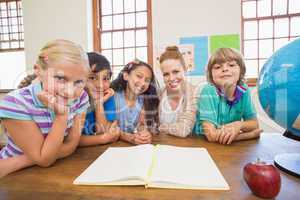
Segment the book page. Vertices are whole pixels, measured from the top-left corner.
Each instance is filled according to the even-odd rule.
[[[79,177],[74,180],[73,184],[98,185],[141,185],[145,184],[145,180],[147,177],[148,170],[152,160],[153,145],[148,144],[146,145],[141,145],[130,147],[110,147],[91,164]]]
[[[155,162],[149,182],[148,187],[174,188],[187,189],[203,189],[224,190],[228,190],[229,186],[218,169],[214,162],[208,153],[206,149],[202,148],[191,148],[170,146],[164,145],[160,145],[157,150]]]

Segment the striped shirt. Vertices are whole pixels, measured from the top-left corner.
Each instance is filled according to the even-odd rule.
[[[29,86],[12,92],[6,95],[0,103],[0,119],[7,118],[12,119],[33,121],[36,123],[44,137],[46,137],[50,131],[55,117],[54,111],[46,107],[37,97],[38,94],[42,89],[41,83],[30,84]],[[72,125],[74,117],[78,114],[86,111],[89,106],[89,99],[87,93],[84,91],[79,98],[73,101],[69,108],[69,113],[68,117],[67,128],[65,131],[65,137],[68,133]],[[16,145],[10,136],[6,129],[5,132],[8,138],[8,141],[5,147],[1,149],[0,154],[0,159],[11,157],[23,154],[22,150]],[[23,134],[21,130],[19,134]]]

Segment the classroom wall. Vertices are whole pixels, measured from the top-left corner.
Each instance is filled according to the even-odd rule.
[[[240,34],[241,30],[241,13],[240,0],[185,0],[152,0],[152,10],[153,32],[153,37],[154,55],[162,48],[171,44],[178,44],[180,37],[186,37],[203,36],[227,34]],[[192,83],[197,84],[198,82],[203,80],[203,77],[193,76],[188,78]]]
[[[26,65],[27,69],[31,69],[36,59],[36,57],[39,51],[45,44],[48,41],[61,38],[71,40],[81,45],[86,50],[92,50],[92,0],[27,0],[22,2],[23,6],[25,49]]]

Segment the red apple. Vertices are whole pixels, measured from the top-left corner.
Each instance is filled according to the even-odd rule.
[[[244,167],[243,172],[243,176],[248,186],[254,194],[260,197],[265,198],[274,198],[279,193],[281,185],[281,180],[279,171],[271,164],[268,164],[258,159],[256,162],[250,163],[249,163]]]

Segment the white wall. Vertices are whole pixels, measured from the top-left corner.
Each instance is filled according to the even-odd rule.
[[[46,42],[55,39],[67,39],[75,42],[81,45],[86,50],[92,50],[92,19],[91,4],[92,0],[26,0],[22,2],[23,6],[24,24],[25,49],[25,53],[27,69],[31,69],[33,64],[34,64],[39,50],[44,46]]]
[[[241,30],[241,0],[152,0],[152,10],[153,32],[153,41],[154,53],[168,45],[178,44],[180,36],[181,37],[206,36],[224,34],[240,34]],[[200,81],[199,77],[191,77],[191,82],[196,83]]]

